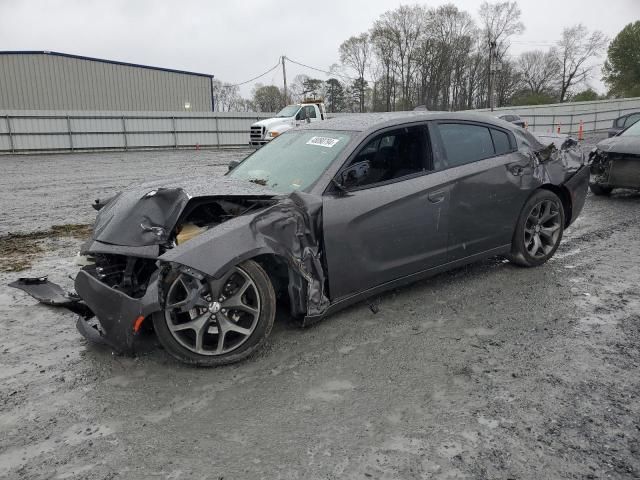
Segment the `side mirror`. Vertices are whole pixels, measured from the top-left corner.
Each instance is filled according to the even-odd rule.
[[[231,160],[228,165],[228,171],[230,171],[237,167],[241,162],[241,160],[233,159],[235,160]]]
[[[358,185],[368,176],[370,168],[370,161],[362,161],[352,165],[345,170],[340,174],[340,184],[345,188],[353,187]]]

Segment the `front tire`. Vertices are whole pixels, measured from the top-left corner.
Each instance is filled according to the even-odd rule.
[[[562,237],[565,221],[564,209],[560,198],[552,192],[547,190],[537,190],[525,204],[520,215],[513,238],[510,259],[515,264],[526,267],[532,267],[541,265],[550,259],[558,248]]]
[[[267,274],[256,262],[248,260],[232,268],[219,279],[193,276],[183,272],[169,275],[164,286],[166,294],[164,310],[153,314],[154,328],[160,342],[170,355],[183,362],[198,366],[213,367],[238,362],[248,357],[264,344],[271,331],[274,322],[276,306],[275,292]]]
[[[611,193],[613,189],[612,187],[596,184],[590,184],[589,187],[592,193],[597,196],[609,196]]]

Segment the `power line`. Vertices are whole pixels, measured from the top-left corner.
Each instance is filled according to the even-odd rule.
[[[278,63],[267,71],[261,74],[246,81],[237,84],[231,85],[228,86],[232,87],[241,86],[254,81],[270,73],[281,65],[281,63],[280,58],[278,62]]]
[[[346,75],[328,71],[318,68],[307,65],[289,58],[290,57],[283,57],[287,60],[293,63],[303,67],[323,73],[330,76],[336,76],[344,79],[348,79],[352,81],[356,81],[360,79],[352,77]]]

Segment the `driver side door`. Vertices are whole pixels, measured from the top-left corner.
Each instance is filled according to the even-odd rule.
[[[329,288],[332,301],[351,296],[358,293],[439,265],[446,262],[450,187],[444,172],[438,172],[432,152],[427,125],[423,125],[392,129],[368,138],[346,163],[344,168],[367,161],[371,162],[369,181],[365,180],[345,193],[333,188],[323,196],[323,223],[325,254],[329,275]]]

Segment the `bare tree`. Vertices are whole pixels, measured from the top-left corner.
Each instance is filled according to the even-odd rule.
[[[491,97],[493,89],[492,78],[492,73],[494,69],[491,65],[492,61],[502,62],[509,46],[508,39],[513,35],[522,33],[524,30],[524,26],[520,19],[521,11],[516,2],[505,2],[489,3],[485,1],[481,5],[479,13],[483,25],[484,33],[491,54],[486,58],[490,66],[488,70],[489,75],[487,84],[489,93],[488,98],[490,106],[492,101]]]
[[[212,92],[214,105],[214,109],[221,112],[228,111],[236,111],[240,108],[239,103],[242,99],[240,95],[238,86],[227,83],[223,83],[218,79],[212,81]]]
[[[583,24],[578,24],[564,29],[561,38],[558,42],[557,55],[561,70],[560,101],[564,102],[571,87],[588,79],[596,65],[590,64],[589,61],[601,55],[608,42],[607,37],[600,31],[594,30],[591,34]]]
[[[340,62],[356,71],[361,89],[360,94],[360,112],[365,112],[364,99],[364,87],[365,83],[364,76],[370,62],[371,51],[369,36],[366,32],[359,35],[350,37],[339,46]]]
[[[420,47],[420,41],[428,22],[428,12],[426,8],[419,5],[409,6],[402,5],[396,9],[385,13],[374,23],[373,33],[376,37],[383,38],[393,46],[395,55],[392,57],[400,75],[401,95],[401,108],[410,108],[410,91],[413,80],[412,76],[415,57]]]
[[[391,33],[381,26],[372,28],[371,39],[373,44],[375,53],[380,64],[380,70],[381,74],[378,81],[380,86],[379,90],[383,96],[384,107],[382,109],[386,111],[390,111],[395,110],[395,84],[394,59],[395,49],[393,41],[391,39]]]
[[[520,75],[514,62],[508,58],[504,58],[502,63],[501,68],[496,74],[495,79],[495,87],[498,103],[500,105],[504,105],[516,92],[521,82]]]
[[[485,1],[480,5],[479,14],[481,19],[485,37],[488,43],[496,42],[496,55],[498,59],[502,58],[509,47],[508,40],[512,35],[521,34],[524,30],[524,24],[520,21],[521,11],[517,3],[505,1],[506,2],[489,3]]]
[[[517,68],[521,76],[521,80],[528,90],[533,94],[537,94],[548,93],[556,87],[559,79],[560,66],[557,53],[553,48],[546,52],[539,50],[528,51],[521,54],[517,61]]]

